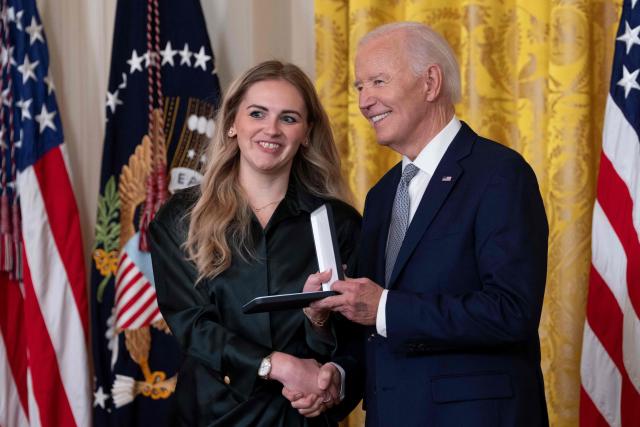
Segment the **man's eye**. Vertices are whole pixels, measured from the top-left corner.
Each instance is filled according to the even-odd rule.
[[[380,79],[377,79],[373,81],[373,85],[375,86],[379,86],[385,83],[384,82],[384,81]]]

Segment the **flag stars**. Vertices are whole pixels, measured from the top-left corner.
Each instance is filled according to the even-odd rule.
[[[55,88],[53,81],[53,80],[50,74],[46,74],[48,75],[43,79],[45,83],[47,86],[47,91],[48,95],[51,95]]]
[[[189,149],[187,153],[187,158],[191,160],[195,158],[196,154],[196,153],[194,149]]]
[[[622,41],[626,43],[626,52],[628,55],[634,45],[640,45],[640,40],[639,36],[640,30],[640,25],[633,28],[630,27],[628,21],[625,21],[625,33],[617,38],[617,40]]]
[[[53,122],[53,119],[56,113],[55,111],[48,111],[45,104],[42,105],[41,113],[35,116],[35,120],[39,123],[39,127],[41,135],[47,128],[53,129],[51,130],[56,131],[56,128]]]
[[[118,86],[119,89],[125,89],[127,86],[127,75],[126,73],[122,73],[122,81]]]
[[[16,27],[17,29],[22,31],[23,30],[22,17],[24,13],[24,12],[22,9],[15,14],[13,21],[16,23]]]
[[[11,106],[10,95],[10,89],[8,86],[6,89],[2,91],[1,95],[2,99],[2,105],[9,107]]]
[[[33,15],[30,26],[26,27],[26,31],[29,35],[30,39],[30,45],[32,45],[38,40],[44,43],[44,39],[42,34],[42,30],[43,26],[38,24],[35,17]]]
[[[108,92],[107,93],[107,97],[106,106],[110,109],[112,114],[116,112],[115,111],[117,107],[117,105],[121,105],[124,103],[118,98],[119,90],[119,89],[112,93]]]
[[[22,146],[23,135],[23,131],[24,130],[20,129],[19,138],[17,141],[14,141],[14,146],[18,149],[20,149]]]
[[[16,66],[17,64],[14,57],[13,52],[14,54],[14,46],[11,46],[8,50],[8,56],[11,66]],[[6,65],[6,63],[3,63],[3,65]],[[6,49],[5,50],[6,52]]]
[[[191,66],[191,59],[192,53],[189,49],[188,43],[185,43],[184,48],[180,51],[178,52],[181,57],[180,64],[180,65],[184,65]]]
[[[142,63],[145,59],[146,55],[138,56],[137,52],[134,48],[131,58],[127,61],[128,65],[129,63],[130,69],[129,73],[131,74],[135,72],[136,71],[142,71]]]
[[[101,385],[94,393],[94,400],[93,407],[95,407],[99,406],[104,409],[105,409],[106,401],[109,396],[108,394],[104,393],[104,392]]]
[[[624,64],[623,66],[623,77],[617,83],[618,86],[624,87],[625,93],[625,98],[627,98],[629,93],[633,89],[640,90],[640,86],[637,81],[638,74],[640,73],[640,68],[630,73]]]
[[[4,46],[2,46],[0,52],[0,62],[3,68],[6,67],[7,63],[11,60],[11,65],[16,65],[15,61],[12,56],[14,48],[12,47],[8,49]]]
[[[30,77],[35,81],[37,80],[35,74],[35,69],[39,63],[38,61],[31,62],[28,56],[29,55],[25,55],[23,64],[17,67],[19,71],[22,75],[22,80],[23,84],[27,82]]]
[[[194,68],[200,66],[205,72],[206,70],[206,64],[211,58],[211,56],[205,54],[205,50],[204,46],[202,46],[199,51],[198,53],[194,54],[194,56],[196,60],[194,64]]]
[[[31,119],[32,119],[31,113],[30,110],[30,106],[34,100],[30,99],[25,100],[21,99],[16,102],[16,104],[21,110],[21,116],[22,120]]]
[[[162,57],[162,60],[161,65],[164,65],[168,63],[169,65],[173,67],[174,66],[174,62],[173,57],[177,54],[177,50],[172,49],[171,42],[167,40],[167,43],[165,47],[160,53]]]

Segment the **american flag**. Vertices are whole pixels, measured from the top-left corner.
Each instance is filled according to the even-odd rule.
[[[580,426],[640,426],[640,151],[640,85],[638,77],[640,73],[640,7],[637,0],[625,0],[616,41],[610,89],[606,107],[602,150],[593,219],[592,242],[592,259],[581,365]]]
[[[89,426],[91,411],[88,363],[88,316],[85,273],[78,211],[71,183],[64,137],[49,67],[49,57],[42,25],[34,0],[2,0],[0,4],[1,115],[2,195],[9,195],[9,202],[18,206],[11,233],[22,246],[22,269],[19,264],[20,253],[9,254],[7,247],[3,247],[4,254],[13,260],[13,272],[0,272],[0,425],[5,427],[26,426]]]

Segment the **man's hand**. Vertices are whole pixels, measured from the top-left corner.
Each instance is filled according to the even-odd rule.
[[[354,322],[364,325],[375,325],[379,301],[383,291],[383,288],[374,282],[366,278],[358,278],[334,282],[332,286],[332,290],[337,291],[340,295],[328,297],[313,303],[309,306],[315,310],[326,309],[339,312],[345,317]]]
[[[340,399],[339,396],[340,392],[341,380],[340,374],[337,368],[332,363],[328,363],[321,366],[317,378],[317,383],[318,389],[322,391],[321,395],[313,394],[306,394],[284,387],[282,393],[287,399],[291,401],[292,407],[298,410],[300,414],[306,417],[315,417],[319,415],[324,411],[339,403]]]

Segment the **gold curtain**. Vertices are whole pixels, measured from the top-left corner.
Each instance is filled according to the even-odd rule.
[[[361,210],[367,190],[400,158],[395,153],[377,146],[373,132],[360,114],[352,84],[355,47],[360,37],[375,27],[388,22],[406,20],[424,22],[443,34],[455,51],[461,66],[463,100],[456,106],[456,114],[480,134],[509,146],[523,154],[537,174],[550,226],[548,278],[540,330],[542,361],[550,423],[554,426],[574,426],[578,424],[579,389],[580,385],[579,370],[589,266],[591,220],[601,141],[602,124],[615,38],[622,0],[315,0],[316,61],[318,90],[331,118],[343,161],[343,169]],[[350,427],[363,425],[363,414],[358,410],[343,424]]]

